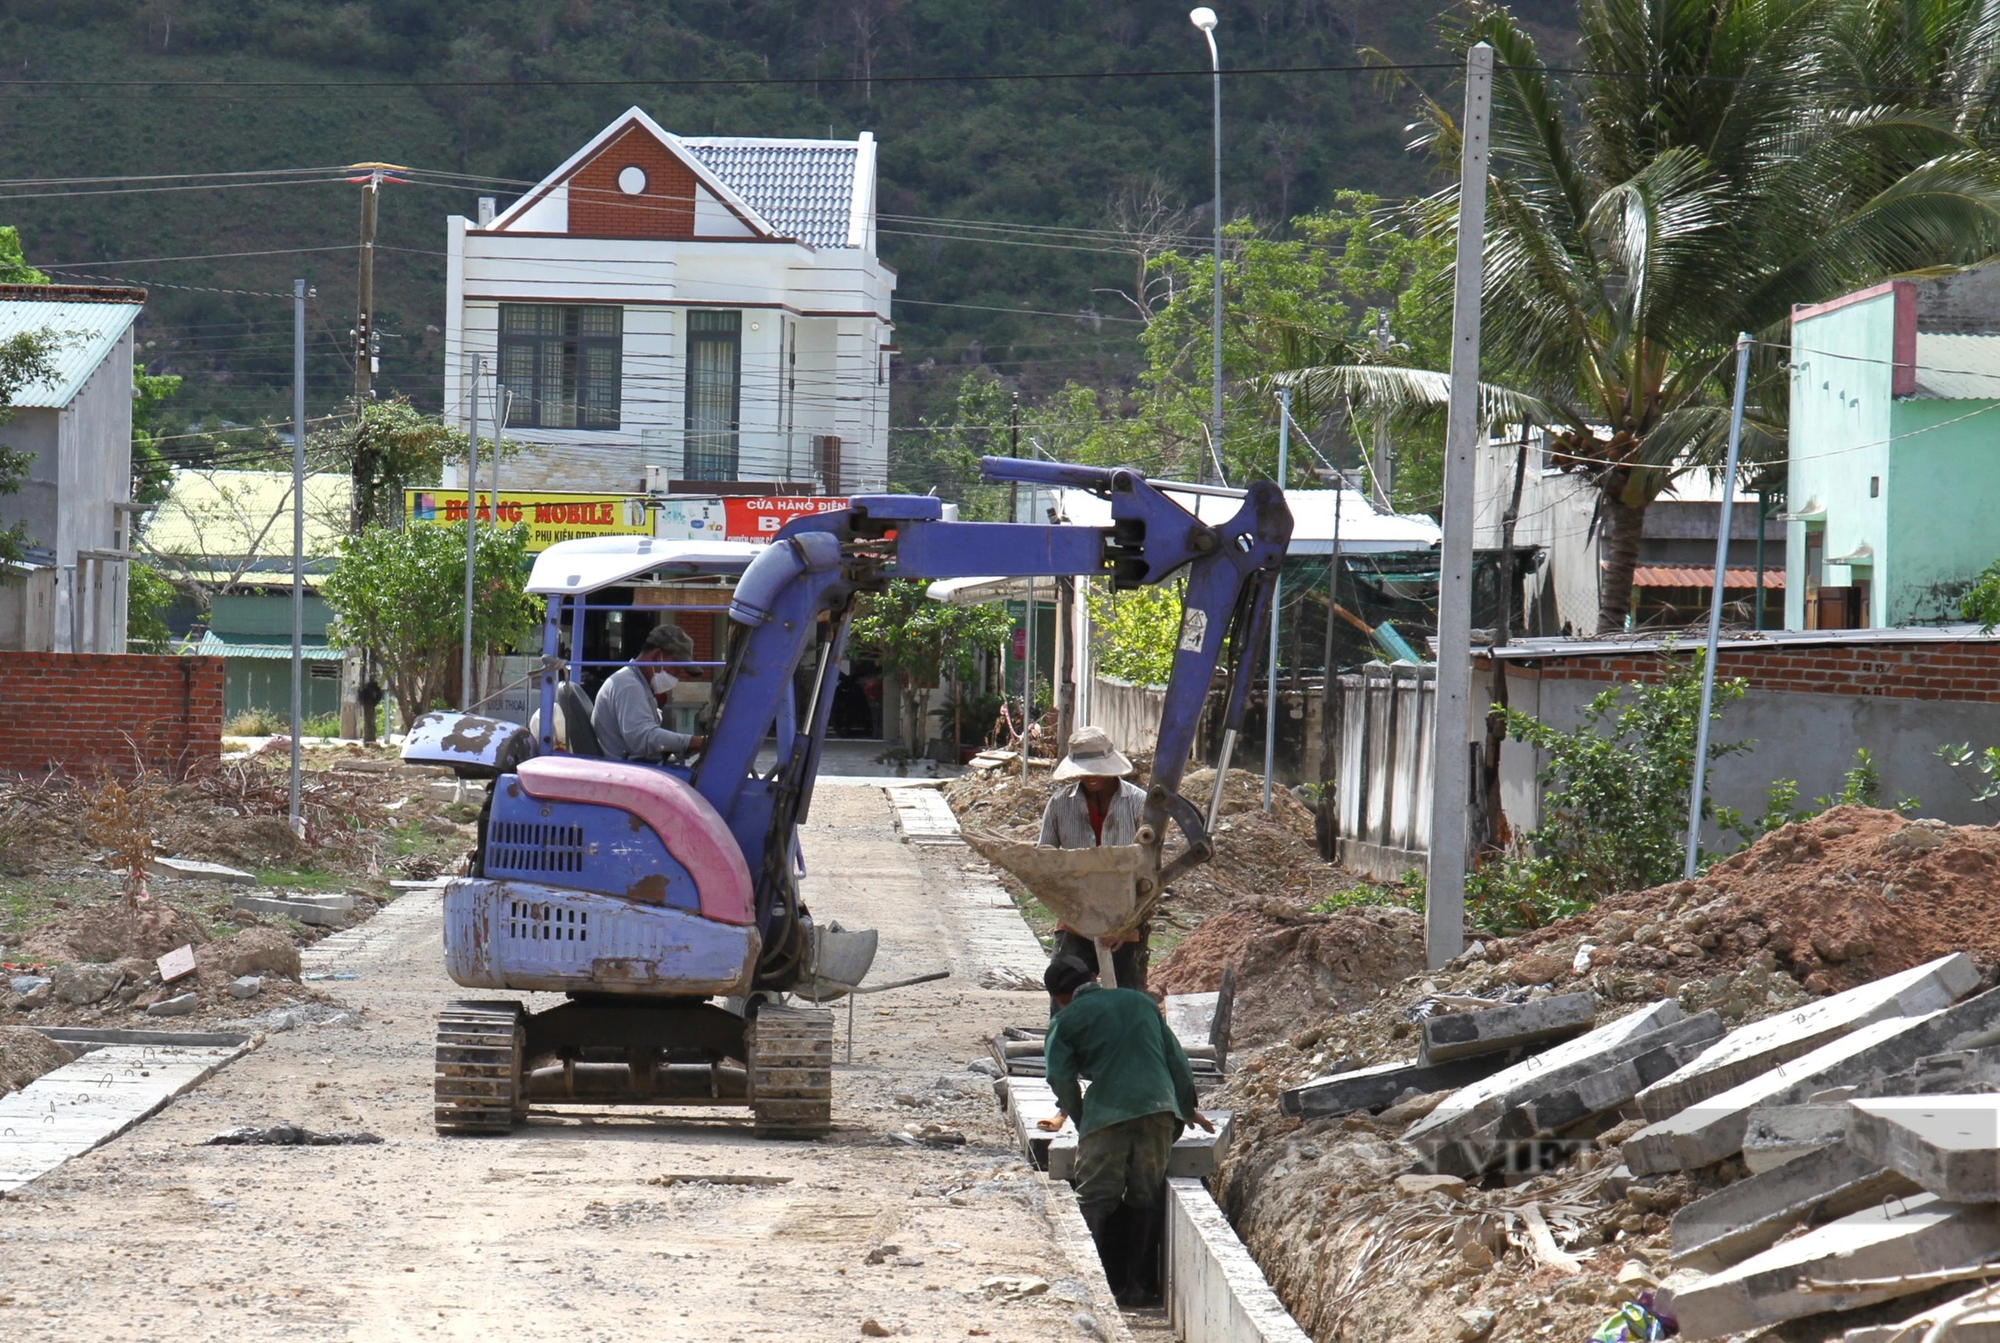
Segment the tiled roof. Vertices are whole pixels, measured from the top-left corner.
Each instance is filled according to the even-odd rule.
[[[741,196],[781,235],[797,238],[819,248],[844,248],[850,245],[856,165],[859,145],[851,141],[798,141],[723,137],[685,138],[682,143],[712,172]]]
[[[71,286],[7,286],[0,288],[0,341],[29,331],[52,330],[62,338],[52,357],[54,379],[27,385],[18,392],[12,405],[27,408],[61,408],[68,405],[109,355],[140,313],[145,291]]]

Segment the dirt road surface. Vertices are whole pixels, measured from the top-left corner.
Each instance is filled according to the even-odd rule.
[[[438,1138],[430,1127],[433,1014],[457,990],[443,977],[435,895],[406,896],[337,968],[357,978],[328,985],[360,1020],[281,1033],[154,1119],[0,1203],[0,1338],[11,1340],[321,1339],[842,1340],[864,1337],[864,1323],[915,1339],[1072,1339],[1121,1334],[1074,1213],[1011,1149],[986,1077],[967,1070],[986,1033],[1044,1011],[1039,995],[980,989],[1004,896],[963,849],[917,849],[898,838],[882,788],[822,787],[804,840],[814,913],[883,930],[877,981],[948,967],[950,981],[859,1000],[853,1066],[836,1069],[834,1135],[814,1143],[755,1140],[743,1111],[539,1111],[507,1138]],[[381,1135],[382,1146],[271,1148],[202,1146],[221,1129],[279,1122]],[[958,1148],[912,1147],[895,1135],[929,1120],[962,1130],[969,1142]],[[998,1279],[1018,1279],[1034,1294],[1011,1299]]]

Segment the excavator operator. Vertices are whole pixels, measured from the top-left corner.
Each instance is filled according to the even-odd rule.
[[[680,679],[666,668],[694,660],[694,640],[684,629],[665,621],[649,631],[639,654],[605,680],[595,699],[589,722],[605,758],[654,765],[668,757],[698,754],[707,745],[705,737],[672,731],[663,726],[660,707]]]
[[[1069,752],[1054,770],[1053,780],[1058,786],[1045,806],[1039,846],[1066,849],[1131,845],[1142,822],[1147,792],[1126,778],[1135,771],[1131,761],[1115,748],[1108,734],[1102,728],[1087,726],[1073,730]],[[1121,939],[1105,941],[1112,954],[1117,987],[1144,991],[1147,977],[1149,925],[1143,922]],[[1093,940],[1058,924],[1055,957],[1069,955],[1091,964],[1097,963]]]

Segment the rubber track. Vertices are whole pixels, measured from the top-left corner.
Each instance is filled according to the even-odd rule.
[[[459,1002],[451,1004],[440,1014],[435,1059],[434,1088],[434,1123],[440,1133],[508,1133],[525,1108],[520,1082],[526,1029],[520,1004],[511,1002]]]
[[[750,1083],[755,1133],[771,1137],[818,1137],[831,1129],[832,1070],[834,1015],[831,1011],[766,1006],[758,1013],[749,1030]]]

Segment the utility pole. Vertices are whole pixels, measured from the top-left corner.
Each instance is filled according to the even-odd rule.
[[[1394,513],[1393,498],[1394,469],[1389,429],[1386,415],[1378,414],[1373,429],[1375,464],[1374,474],[1378,504],[1386,513]],[[1392,344],[1392,339],[1387,308],[1378,309],[1375,336],[1376,351],[1384,363]]]
[[[1426,890],[1427,964],[1436,970],[1462,952],[1471,758],[1470,720],[1471,616],[1476,441],[1480,431],[1480,360],[1484,222],[1488,172],[1493,48],[1482,41],[1467,52],[1455,269],[1455,287],[1445,461],[1434,712],[1432,814]]]
[[[1704,659],[1695,755],[1693,762],[1687,837],[1684,861],[1684,880],[1694,879],[1698,865],[1701,818],[1715,670],[1725,583],[1745,396],[1752,339],[1748,332],[1738,333],[1736,375],[1716,547],[1711,600]]]
[[[1282,566],[1273,580],[1267,664],[1267,680],[1265,750],[1262,809],[1269,814],[1272,806],[1277,712],[1277,685],[1280,639],[1279,631],[1281,611]],[[1288,483],[1288,452],[1290,421],[1291,388],[1279,389],[1280,417],[1278,448],[1277,482],[1282,493]]]
[[[374,324],[374,262],[380,188],[385,182],[402,180],[390,175],[403,170],[396,165],[370,162],[349,165],[349,172],[361,174],[346,179],[362,187],[357,295],[357,323],[354,329],[355,413],[359,421],[372,394],[372,381],[376,370],[377,346]],[[352,492],[351,529],[358,536],[373,519],[374,453],[364,442],[358,444],[351,467]],[[365,699],[365,688],[373,683],[372,652],[364,646],[358,650],[364,698],[359,705],[363,743],[372,744],[375,739],[375,704]]]
[[[475,357],[470,396],[470,430],[468,441],[466,499],[466,521],[467,531],[465,569],[461,689],[461,712],[471,713],[473,705],[473,615],[477,534],[477,491],[480,390],[484,363],[483,355]]]
[[[292,494],[293,516],[291,681],[290,685],[291,731],[288,790],[288,818],[293,833],[303,839],[301,804],[300,756],[303,715],[303,577],[305,457],[305,329],[306,281],[302,278],[294,280],[294,377],[293,400],[294,438]]]

